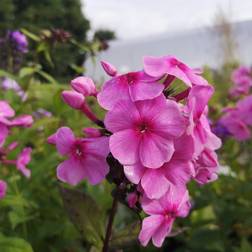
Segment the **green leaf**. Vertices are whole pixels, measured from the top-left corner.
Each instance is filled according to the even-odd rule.
[[[28,37],[33,40],[38,42],[39,41],[41,40],[40,37],[29,31],[23,28],[21,29],[22,33],[23,33]]]
[[[37,70],[36,68],[32,67],[24,67],[20,70],[19,75],[19,77],[22,78],[26,76],[34,74]]]
[[[4,70],[0,69],[0,77],[6,77],[16,80],[16,77],[10,73]]]
[[[82,235],[84,239],[91,244],[92,244],[99,248],[102,246],[102,241],[104,237],[105,229],[104,213],[100,209],[94,199],[88,195],[82,192],[74,190],[64,188],[60,187],[60,191],[62,196],[65,208],[71,220],[76,227]]]
[[[6,237],[1,234],[0,237],[0,251],[3,252],[33,252],[33,250],[30,244],[24,240],[19,238],[11,237]]]
[[[235,252],[250,252],[252,251],[252,247],[248,241],[246,240],[248,239],[243,238],[241,242],[241,246],[240,248],[236,248]]]
[[[38,74],[42,76],[45,80],[49,81],[50,83],[57,84],[57,82],[52,76],[47,73],[43,71],[40,70],[36,72],[38,73]]]

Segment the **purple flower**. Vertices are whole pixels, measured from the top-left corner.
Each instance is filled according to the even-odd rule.
[[[19,31],[13,31],[9,33],[9,37],[12,42],[15,43],[17,50],[23,53],[29,52],[28,51],[28,41],[25,35]]]

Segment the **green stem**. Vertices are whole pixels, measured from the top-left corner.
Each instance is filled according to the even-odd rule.
[[[118,204],[118,200],[116,194],[114,197],[112,206],[109,218],[107,227],[106,234],[103,246],[103,248],[102,252],[109,252],[109,244],[112,232],[112,230],[114,218],[116,214]]]

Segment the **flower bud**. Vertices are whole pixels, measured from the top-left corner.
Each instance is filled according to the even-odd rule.
[[[108,75],[112,77],[116,76],[117,72],[117,70],[114,66],[109,63],[105,61],[101,61],[101,64],[104,70]]]
[[[65,103],[69,105],[71,107],[75,109],[80,109],[84,103],[85,99],[83,95],[75,91],[71,91],[73,90],[69,91],[63,91],[62,93],[62,97]]]
[[[82,77],[78,77],[72,80],[71,83],[72,88],[77,92],[82,94],[86,97],[87,96],[96,96],[97,92],[96,87],[92,79],[87,77],[81,76]]]
[[[95,137],[99,137],[102,136],[101,131],[99,129],[95,128],[86,127],[88,128],[83,128],[83,133],[88,137],[93,137],[91,138]]]
[[[127,195],[127,201],[130,208],[134,208],[136,203],[137,203],[138,199],[138,197],[136,193],[134,192],[130,193]]]
[[[51,135],[47,138],[47,143],[49,144],[56,145],[56,133],[55,133]]]

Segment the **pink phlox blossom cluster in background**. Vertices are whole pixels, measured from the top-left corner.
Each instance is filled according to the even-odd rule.
[[[6,141],[8,137],[11,133],[11,129],[14,127],[30,127],[33,122],[33,118],[29,115],[20,115],[14,118],[15,114],[14,109],[10,106],[8,102],[0,99],[0,164],[3,164],[7,166],[15,166],[25,177],[30,178],[31,172],[27,167],[27,166],[31,160],[31,155],[32,149],[29,147],[25,147],[17,156],[16,160],[8,160],[8,154],[18,147],[19,143],[17,141],[13,142],[6,146]],[[0,198],[3,198],[7,189],[7,183],[1,180],[0,183]]]
[[[239,100],[235,106],[230,108],[226,108],[223,110],[224,114],[222,116],[219,120],[219,123],[225,127],[228,131],[236,140],[241,141],[247,140],[251,138],[251,133],[250,126],[252,126],[252,95],[250,95],[240,100]]]
[[[201,76],[201,70],[191,68],[173,56],[166,56],[162,57],[144,57],[143,70],[123,74],[119,74],[114,66],[105,61],[101,62],[103,69],[110,77],[98,92],[93,81],[89,78],[84,76],[74,79],[71,83],[72,90],[63,91],[62,98],[69,106],[85,114],[85,115],[100,128],[83,128],[84,137],[76,138],[70,128],[62,127],[54,134],[48,138],[48,142],[55,145],[60,155],[65,156],[66,160],[59,164],[57,171],[58,179],[74,186],[85,179],[92,184],[100,183],[105,178],[119,186],[120,190],[124,190],[125,202],[133,210],[144,211],[147,216],[143,221],[139,239],[142,245],[146,246],[151,239],[155,246],[161,247],[166,237],[170,234],[173,224],[177,217],[183,218],[187,216],[191,207],[187,185],[192,179],[201,185],[214,181],[218,176],[218,158],[216,152],[221,146],[221,141],[211,130],[208,118],[208,103],[214,91],[213,87]],[[87,96],[96,97],[99,105],[107,111],[104,120],[98,119],[86,101]],[[184,85],[184,90],[178,93],[171,92],[175,89],[174,79],[180,80]],[[113,174],[116,168],[117,173]]]
[[[252,69],[248,67],[244,66],[241,66],[236,69],[233,72],[231,76],[231,79],[233,83],[233,87],[230,90],[230,95],[235,97],[237,96],[244,95],[248,95],[251,87],[252,87]]]

